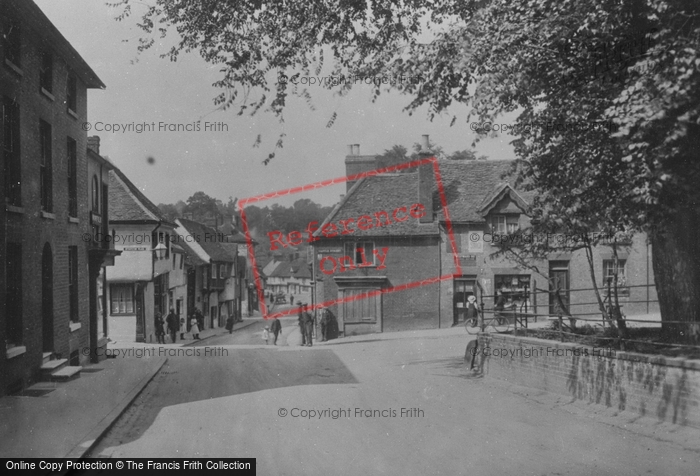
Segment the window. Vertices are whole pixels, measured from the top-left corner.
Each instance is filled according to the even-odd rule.
[[[69,314],[71,322],[79,322],[80,319],[78,305],[78,246],[69,246],[68,261],[68,273],[69,295]]]
[[[177,255],[173,254],[172,264],[172,268],[175,269],[176,267],[176,256]]]
[[[91,209],[93,213],[98,214],[100,213],[99,200],[99,180],[97,175],[93,175],[92,181],[91,194]]]
[[[350,243],[345,243],[345,255],[350,257],[353,259],[353,263],[357,266],[375,266],[374,242],[352,242]]]
[[[184,265],[184,255],[180,255],[180,269],[183,269]]]
[[[221,264],[220,267],[220,272],[219,277],[222,279],[226,278],[225,277],[227,265],[225,264]]]
[[[518,215],[495,215],[491,217],[491,228],[493,233],[513,233],[517,231],[519,227],[518,219],[519,219]]]
[[[217,266],[216,264],[212,264],[212,273],[211,277],[213,278],[217,278]]]
[[[40,87],[46,91],[52,94],[53,74],[53,60],[51,52],[44,52],[41,56],[40,81]]]
[[[23,297],[22,290],[22,247],[20,243],[7,242],[6,245],[6,254],[5,258],[6,274],[6,337],[9,343],[15,345],[19,345],[22,343],[23,313],[22,301]]]
[[[616,269],[615,262],[612,258],[608,260],[603,260],[603,284],[606,294],[608,289],[608,281],[610,281],[610,289],[613,294],[616,283],[618,290],[618,295],[628,295],[629,291],[626,280],[626,260],[622,259],[618,259],[618,265]],[[615,281],[615,276],[617,273],[617,281]]]
[[[2,113],[3,125],[3,143],[2,150],[4,166],[5,192],[5,196],[7,204],[15,206],[21,206],[21,171],[20,148],[20,113],[19,104],[13,100],[7,97],[3,97],[3,109]]]
[[[76,114],[77,108],[77,81],[75,76],[70,75],[67,80],[66,93],[66,97],[67,109],[72,112]]]
[[[19,24],[15,21],[9,21],[7,24],[4,36],[4,43],[5,59],[9,61],[17,67],[21,67],[21,29]]]
[[[495,233],[506,233],[506,217],[503,215],[497,215],[492,217],[491,222],[492,231]]]
[[[498,303],[498,291],[500,291],[504,297],[504,302],[503,304],[506,309],[511,308],[515,305],[515,308],[519,311],[521,307],[529,298],[530,282],[530,275],[495,275],[494,280],[495,284],[494,305]]]
[[[112,284],[110,288],[111,306],[111,314],[133,314],[134,312],[133,288],[131,284]]]
[[[78,207],[77,198],[77,144],[75,140],[69,137],[67,139],[67,156],[68,178],[68,208],[69,216],[73,217],[77,217],[78,212],[77,211]]]
[[[42,211],[52,212],[52,135],[51,126],[44,121],[40,121],[41,160],[40,165],[41,202]]]

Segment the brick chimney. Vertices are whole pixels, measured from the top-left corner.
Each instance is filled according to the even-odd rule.
[[[418,203],[422,204],[425,208],[425,215],[419,219],[421,223],[431,223],[433,220],[433,190],[435,182],[433,164],[428,163],[418,167],[418,179],[419,183],[418,190]],[[420,159],[429,158],[435,156],[429,145],[429,135],[423,135],[421,149],[418,154]]]
[[[368,171],[377,169],[376,156],[372,155],[366,156],[360,156],[360,144],[351,144],[347,146],[348,154],[345,159],[346,172],[346,176],[349,176]],[[356,182],[356,180],[346,181],[346,192],[349,191]]]
[[[88,137],[87,146],[88,148],[99,155],[100,151],[100,137],[98,136],[90,136]]]

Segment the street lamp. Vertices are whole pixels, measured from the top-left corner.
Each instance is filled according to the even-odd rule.
[[[162,259],[166,256],[167,248],[163,243],[159,242],[157,246],[154,249],[154,254],[157,259]]]

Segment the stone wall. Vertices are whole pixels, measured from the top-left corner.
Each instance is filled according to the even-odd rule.
[[[700,360],[690,360],[633,353],[533,338],[483,333],[478,337],[484,353],[483,370],[485,375],[519,385],[538,389],[609,407],[668,422],[700,429]]]

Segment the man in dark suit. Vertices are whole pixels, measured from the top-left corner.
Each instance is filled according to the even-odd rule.
[[[166,318],[167,327],[171,337],[172,343],[176,343],[177,333],[180,327],[179,324],[179,317],[175,314],[174,309],[171,308],[169,313]]]
[[[276,345],[278,337],[278,336],[281,332],[281,324],[280,322],[276,317],[271,324],[271,325],[270,329],[274,336],[274,345]]]
[[[303,314],[304,318],[303,320],[304,324],[304,328],[306,344],[308,346],[312,346],[312,338],[314,321],[311,313],[306,310]]]

